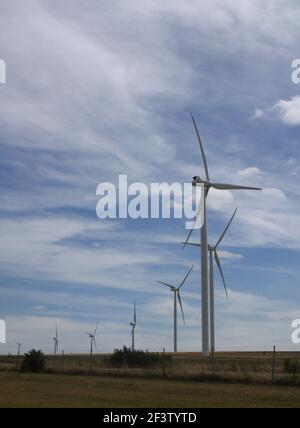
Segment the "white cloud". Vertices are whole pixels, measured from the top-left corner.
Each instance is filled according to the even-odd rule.
[[[298,126],[300,123],[300,96],[297,95],[292,97],[288,100],[281,99],[274,104],[273,106],[260,111],[261,113],[256,115],[255,119],[268,118],[270,119],[275,117],[275,118],[280,120],[284,125],[291,126]]]
[[[23,276],[73,282],[99,284],[110,286],[124,288],[128,287],[128,283],[118,281],[116,276],[114,281],[108,281],[103,271],[133,265],[146,265],[150,263],[158,263],[160,259],[158,255],[145,251],[140,248],[129,251],[113,249],[102,245],[101,251],[92,244],[97,239],[107,239],[112,233],[111,224],[94,221],[81,221],[77,218],[58,217],[58,218],[52,217],[48,218],[30,218],[11,220],[0,219],[0,227],[2,238],[2,243],[5,247],[5,251],[0,252],[0,262],[4,272],[18,276]],[[85,245],[80,244],[80,239],[92,237],[94,239]],[[78,243],[70,243],[70,239],[79,239]]]
[[[233,193],[228,190],[219,190],[212,188],[211,187],[209,194],[208,200],[207,203],[208,207],[216,211],[225,211],[231,207],[233,206],[234,198]]]
[[[262,191],[262,196],[264,196],[272,198],[273,200],[282,201],[286,201],[287,199],[287,198],[283,190],[276,188],[263,188]]]
[[[239,170],[238,173],[239,176],[248,178],[251,177],[261,175],[262,173],[259,168],[255,167],[249,167],[242,170]]]
[[[257,108],[255,108],[253,115],[249,118],[252,119],[259,119],[263,118],[265,114],[264,110]]]
[[[234,253],[229,251],[221,250],[219,250],[218,253],[219,257],[226,260],[238,260],[243,259],[243,255],[241,254]]]
[[[284,124],[291,126],[295,126],[300,125],[300,96],[295,96],[288,100],[280,100],[275,104],[274,109],[277,112],[280,119]]]

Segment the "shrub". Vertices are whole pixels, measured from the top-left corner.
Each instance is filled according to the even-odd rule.
[[[44,370],[45,366],[45,357],[42,351],[33,349],[26,353],[25,352],[23,359],[21,367],[21,371],[28,372],[35,372],[33,373],[41,372]]]
[[[137,350],[132,350],[124,345],[123,349],[115,349],[113,353],[110,358],[111,363],[116,366],[126,365],[129,367],[149,367],[157,364],[161,364],[160,365],[172,362],[172,356],[167,354],[151,353],[149,351]]]
[[[289,374],[292,378],[294,381],[296,377],[296,375],[299,371],[300,366],[299,365],[299,361],[294,359],[286,358],[284,361],[284,368],[285,372]]]

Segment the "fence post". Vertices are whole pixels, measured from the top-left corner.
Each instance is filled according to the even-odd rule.
[[[61,368],[63,372],[64,366],[64,350],[62,350],[61,363]]]
[[[162,369],[162,377],[165,377],[165,346],[163,349],[163,354]]]
[[[214,346],[212,346],[211,349],[211,372],[212,376],[214,376],[215,362]]]
[[[275,373],[275,362],[276,348],[274,344],[273,348],[272,359],[272,384],[274,383]]]

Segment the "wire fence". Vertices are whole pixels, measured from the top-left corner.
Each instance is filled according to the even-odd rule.
[[[269,352],[212,352],[209,357],[204,357],[197,353],[157,353],[160,357],[157,363],[146,367],[127,364],[126,359],[120,365],[112,364],[111,354],[95,354],[91,357],[87,354],[67,354],[63,352],[56,355],[46,355],[46,371],[50,373],[71,374],[86,374],[111,376],[153,377],[197,381],[215,381],[272,384],[287,384],[300,385],[300,352],[290,352],[273,350]],[[20,370],[23,356],[9,355],[0,357],[0,371]]]

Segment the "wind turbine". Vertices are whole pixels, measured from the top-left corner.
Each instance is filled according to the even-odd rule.
[[[167,283],[162,281],[157,281],[157,282],[166,286],[169,287],[174,294],[174,352],[177,352],[177,299],[179,303],[181,310],[183,321],[185,323],[184,313],[183,310],[182,303],[180,295],[180,290],[192,270],[194,266],[193,264],[185,276],[183,280],[181,282],[178,287],[177,287],[172,284]]]
[[[20,342],[17,342],[18,351],[17,352],[16,367],[17,368],[18,368],[19,362],[20,353],[22,345]]]
[[[54,354],[56,355],[58,352],[58,336],[57,327],[56,325],[55,337],[53,337],[54,345]]]
[[[237,207],[234,212],[226,226],[223,232],[220,236],[215,245],[208,245],[209,259],[209,275],[210,281],[209,285],[210,295],[210,339],[211,350],[214,351],[215,349],[215,333],[214,310],[214,266],[213,261],[215,260],[217,266],[222,280],[226,296],[227,299],[228,296],[226,284],[219,257],[217,251],[217,249],[224,237],[232,222],[237,210]],[[201,244],[189,242],[186,241],[184,244],[189,245],[200,247]]]
[[[19,358],[22,345],[21,343],[17,342],[18,349],[17,353],[17,357]]]
[[[90,340],[90,354],[92,357],[93,351],[93,347],[94,345],[97,352],[97,347],[95,337],[99,323],[99,321],[96,325],[94,332],[92,333],[87,332],[86,334],[89,336]]]
[[[204,188],[203,218],[204,220],[201,229],[201,294],[202,316],[202,354],[208,357],[209,353],[209,306],[208,283],[208,268],[207,235],[206,198],[211,187],[220,190],[261,190],[261,188],[244,186],[231,184],[211,182],[209,176],[207,163],[203,146],[193,115],[191,113],[191,116],[200,148],[202,158],[204,166],[206,179],[204,180],[198,176],[194,176],[191,183],[195,186],[200,185]],[[186,242],[188,241],[193,229],[191,229]]]
[[[135,349],[135,328],[137,323],[136,320],[136,305],[134,300],[134,311],[133,322],[130,323],[131,328],[132,327],[130,335],[132,338],[132,346],[131,348],[133,352]]]
[[[91,371],[92,363],[93,347],[94,345],[97,352],[97,348],[96,341],[95,337],[99,323],[99,321],[96,325],[95,329],[93,333],[87,332],[86,334],[89,336],[90,340],[90,369]]]

